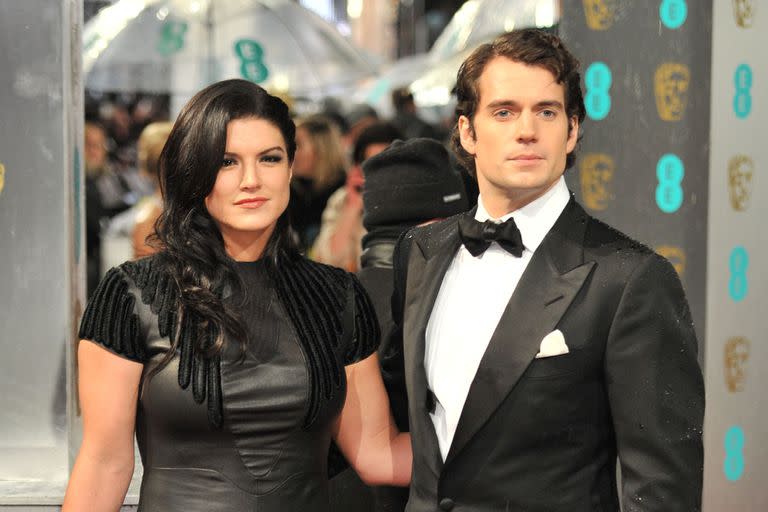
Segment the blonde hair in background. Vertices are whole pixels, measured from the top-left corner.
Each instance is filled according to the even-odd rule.
[[[146,126],[140,134],[137,144],[137,158],[138,168],[142,171],[157,179],[159,168],[159,157],[170,133],[173,126],[172,122],[153,122]]]
[[[342,143],[341,134],[335,123],[322,115],[315,115],[304,119],[298,123],[297,130],[302,129],[310,138],[317,160],[314,171],[313,186],[314,190],[323,190],[330,186],[344,175],[347,164]]]

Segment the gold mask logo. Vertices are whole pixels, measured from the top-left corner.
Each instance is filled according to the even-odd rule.
[[[754,0],[733,0],[733,12],[735,21],[738,26],[744,28],[750,28],[753,24],[756,7]]]
[[[588,28],[594,31],[603,31],[608,29],[614,24],[616,13],[616,0],[583,0],[583,6]]]
[[[4,165],[0,162],[0,192],[1,194],[4,188],[5,169]]]
[[[587,153],[580,158],[579,171],[582,195],[585,204],[589,209],[601,211],[606,209],[609,202],[614,198],[610,190],[610,185],[613,179],[615,171],[615,165],[612,157],[603,153]]]
[[[724,360],[725,379],[727,387],[730,392],[739,392],[743,391],[746,374],[746,367],[750,354],[750,341],[744,337],[733,337],[727,340],[725,347]]]
[[[745,211],[749,206],[752,189],[752,182],[754,171],[754,163],[752,159],[745,155],[735,155],[728,161],[728,182],[730,201],[734,210],[739,211]]]
[[[657,248],[656,252],[668,260],[677,272],[681,279],[683,278],[686,268],[686,254],[684,250],[678,246],[662,245]]]
[[[690,87],[690,71],[687,65],[678,63],[668,62],[660,65],[655,72],[654,85],[657,109],[661,119],[665,121],[678,121],[683,119],[687,104],[689,85]]]

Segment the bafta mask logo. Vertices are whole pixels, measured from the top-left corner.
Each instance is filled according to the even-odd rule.
[[[4,164],[0,163],[0,192],[1,194],[4,188],[5,169]]]
[[[585,204],[589,209],[598,211],[605,210],[610,202],[613,198],[610,188],[615,172],[615,166],[613,158],[607,154],[599,153],[588,153],[581,156],[579,170],[582,195]]]
[[[583,0],[583,6],[588,28],[594,31],[603,31],[608,29],[614,24],[616,13],[616,0]]]
[[[752,27],[755,15],[756,3],[754,0],[733,0],[733,12],[735,21],[738,26],[742,28],[748,28]]]
[[[730,200],[732,208],[737,211],[744,211],[748,209],[751,197],[752,187],[752,180],[754,172],[754,162],[749,156],[743,155],[735,155],[728,161],[728,183]]]
[[[739,392],[743,391],[746,374],[746,367],[750,354],[750,341],[744,337],[732,337],[726,341],[724,359],[726,386],[730,392]]]
[[[658,247],[656,252],[668,260],[677,272],[681,279],[683,278],[686,268],[686,252],[680,247],[667,245],[663,245]]]
[[[690,71],[688,66],[679,63],[667,62],[660,65],[655,72],[654,85],[657,109],[661,119],[665,121],[679,121],[684,117],[688,96],[688,92],[690,84]]]

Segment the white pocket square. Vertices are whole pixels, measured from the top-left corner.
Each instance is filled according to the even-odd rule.
[[[569,349],[565,342],[563,333],[558,328],[544,337],[540,345],[539,351],[535,357],[536,359],[561,355],[569,353]]]

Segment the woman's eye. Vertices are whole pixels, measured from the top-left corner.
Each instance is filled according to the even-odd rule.
[[[262,161],[269,163],[278,163],[282,161],[282,156],[280,155],[265,155],[262,157]]]
[[[231,166],[235,164],[235,162],[233,159],[229,158],[224,158],[222,161],[221,167],[227,167]]]

